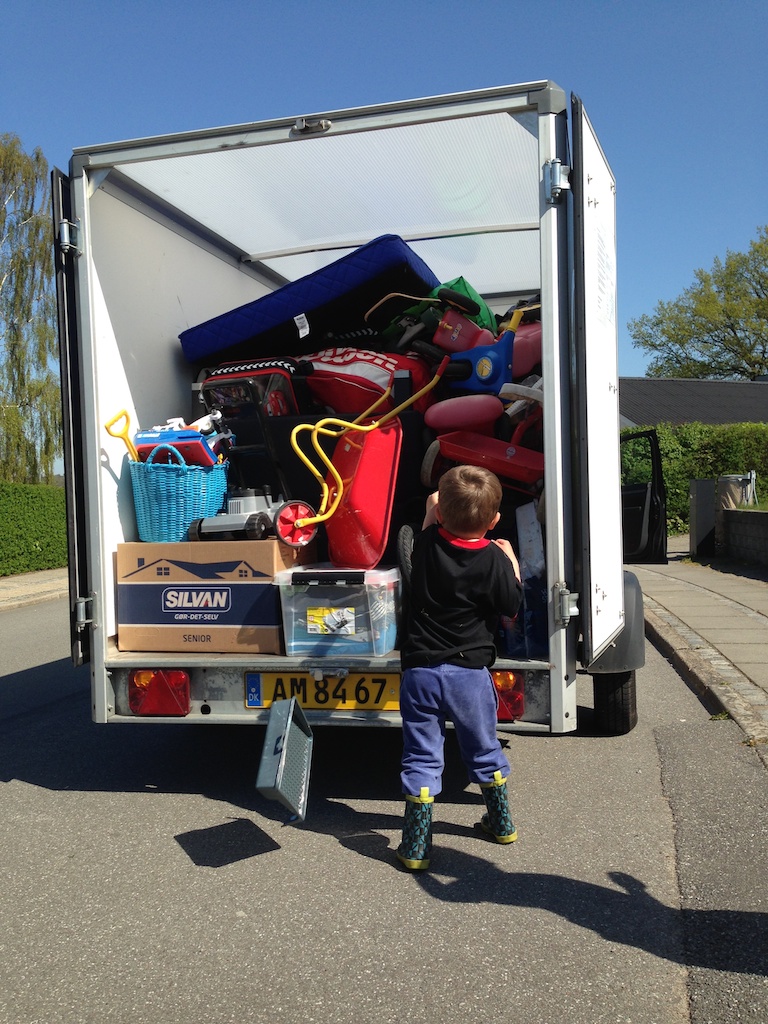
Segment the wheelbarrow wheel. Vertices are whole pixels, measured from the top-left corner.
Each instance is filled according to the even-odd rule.
[[[286,502],[277,509],[274,516],[273,526],[278,539],[290,547],[299,548],[306,546],[314,539],[317,533],[317,524],[297,525],[300,520],[314,517],[315,513],[311,506],[304,502],[297,500],[291,500]]]

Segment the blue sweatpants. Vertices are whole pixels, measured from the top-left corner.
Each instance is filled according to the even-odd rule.
[[[444,764],[445,719],[453,722],[462,759],[473,782],[484,783],[492,781],[497,770],[506,778],[509,774],[509,766],[497,736],[497,700],[496,691],[488,668],[471,669],[447,664],[434,667],[406,669],[402,676],[400,702],[403,725],[403,753],[401,778],[404,795],[419,796],[422,787],[428,787],[431,797],[441,793]]]

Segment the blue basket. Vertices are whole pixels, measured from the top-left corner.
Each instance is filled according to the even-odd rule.
[[[188,465],[179,451],[171,445],[161,444],[153,449],[145,462],[130,461],[130,468],[139,537],[144,542],[178,542],[187,540],[189,527],[196,519],[214,516],[221,510],[225,500],[227,480],[227,463],[220,463],[207,467]],[[162,450],[167,450],[178,462],[155,463],[153,458]]]

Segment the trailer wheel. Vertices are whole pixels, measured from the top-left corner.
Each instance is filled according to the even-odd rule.
[[[638,719],[636,697],[636,670],[593,675],[594,709],[595,726],[601,732],[611,735],[623,735],[628,733],[636,726]]]
[[[201,529],[202,519],[195,519],[190,525],[188,529],[188,540],[194,542],[198,542],[203,539]]]
[[[311,506],[304,502],[296,500],[290,500],[280,506],[275,513],[273,524],[277,538],[290,547],[299,548],[306,546],[314,539],[317,533],[317,524],[314,523],[306,526],[296,526],[299,520],[315,517],[315,513]]]

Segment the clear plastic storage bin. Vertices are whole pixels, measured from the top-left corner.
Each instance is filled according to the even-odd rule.
[[[398,569],[350,570],[311,566],[277,572],[274,582],[280,589],[286,655],[333,656],[338,655],[383,656],[395,648],[397,633],[397,624],[400,602],[400,574]]]

